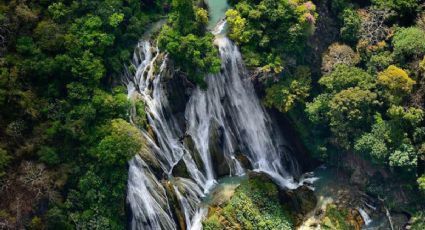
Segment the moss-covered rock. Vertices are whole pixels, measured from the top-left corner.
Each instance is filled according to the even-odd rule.
[[[328,230],[360,230],[364,224],[364,222],[360,214],[356,209],[346,208],[340,208],[333,204],[327,204],[326,211],[321,221],[322,229]]]
[[[413,230],[420,230],[425,229],[425,213],[424,211],[420,211],[420,212],[415,213],[412,217],[410,221],[410,229]]]
[[[242,153],[238,152],[235,155],[235,157],[240,163],[244,169],[253,169],[252,165],[248,157]]]
[[[213,121],[211,124],[209,134],[209,149],[214,170],[217,176],[220,177],[226,176],[230,174],[230,167],[229,162],[230,162],[228,158],[225,154],[223,149],[224,143],[224,134],[223,127],[221,127],[218,123]]]
[[[288,211],[279,201],[279,191],[277,186],[265,175],[256,173],[251,173],[248,180],[243,181],[237,189],[231,199],[226,203],[219,206],[214,206],[210,208],[208,217],[203,223],[203,228],[206,230],[229,229],[277,229],[281,230],[292,229],[294,228],[294,222],[291,215]]]
[[[173,176],[178,177],[190,178],[189,177],[189,173],[186,165],[183,159],[182,159],[173,167],[172,172]]]
[[[201,156],[199,152],[196,148],[195,144],[192,137],[190,135],[186,135],[183,140],[183,143],[186,149],[190,151],[189,152],[192,158],[196,164],[198,168],[203,170],[204,168],[204,164],[202,160]]]
[[[171,181],[165,179],[162,183],[165,189],[168,199],[170,207],[170,210],[172,210],[173,217],[181,230],[186,230],[186,225],[183,211],[181,210],[179,202]]]
[[[312,190],[306,186],[302,186],[294,190],[281,190],[279,193],[279,198],[281,203],[288,207],[292,214],[294,218],[295,222],[297,226],[301,224],[305,216],[312,211],[313,211],[317,204],[317,198]]]

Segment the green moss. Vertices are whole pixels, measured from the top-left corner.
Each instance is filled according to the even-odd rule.
[[[147,122],[147,118],[145,108],[145,104],[143,100],[135,100],[134,103],[135,108],[136,112],[136,116],[134,117],[134,121],[136,125],[142,128],[146,128],[148,124]]]
[[[339,209],[335,206],[333,205],[329,205],[326,210],[326,214],[323,220],[323,228],[326,229],[341,229],[339,230],[351,229],[349,225],[345,222],[348,216],[348,211],[343,209]]]
[[[357,211],[350,209],[344,208],[340,208],[333,204],[329,204],[326,209],[326,213],[322,219],[322,229],[329,230],[348,230],[361,229],[362,225],[363,225],[363,221],[360,215]]]
[[[277,187],[271,182],[259,177],[257,178],[252,178],[241,183],[241,184],[236,190],[234,195],[228,203],[223,207],[210,210],[210,216],[203,223],[204,229],[282,229],[282,230],[294,228],[293,220],[289,212],[279,203]]]
[[[219,215],[213,215],[208,218],[208,219],[203,222],[203,229],[206,230],[213,230],[220,229],[221,227],[220,220],[218,216]]]
[[[412,224],[411,229],[414,230],[418,230],[425,229],[425,212],[423,211],[422,211],[415,213],[412,217]]]

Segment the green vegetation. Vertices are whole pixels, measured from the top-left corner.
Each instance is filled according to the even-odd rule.
[[[290,214],[279,202],[277,186],[268,179],[263,178],[260,176],[255,176],[241,183],[230,200],[222,207],[215,207],[208,217],[203,223],[203,227],[205,230],[228,229],[279,229],[286,230],[293,229],[294,224]]]
[[[293,56],[301,53],[304,50],[306,38],[314,32],[315,23],[317,18],[316,7],[311,1],[294,1],[284,0],[276,1],[272,0],[252,1],[241,0],[235,4],[234,9],[230,9],[226,14],[229,27],[229,32],[228,36],[240,46],[246,64],[250,66],[260,66],[265,72],[271,72],[280,73],[285,66],[285,61],[284,56],[289,55]]]
[[[135,45],[151,22],[160,18],[168,7],[168,1],[125,0],[91,1],[1,1],[0,6],[0,107],[0,178],[1,182],[0,199],[0,222],[7,228],[54,229],[125,229],[125,189],[127,178],[127,160],[139,152],[144,145],[144,141],[137,130],[126,121],[131,105],[123,88],[114,86],[120,79],[124,65],[129,61]],[[137,109],[143,117],[143,105],[138,105]],[[31,175],[38,175],[35,182]],[[19,201],[17,207],[11,203]],[[23,215],[16,220],[16,215]]]
[[[119,86],[124,65],[130,60],[135,45],[152,22],[168,17],[167,23],[155,37],[161,51],[167,52],[177,71],[202,88],[207,87],[204,77],[208,74],[219,72],[221,64],[217,47],[213,44],[214,36],[206,30],[209,17],[203,1],[181,0],[46,0],[40,1],[10,0],[0,2],[0,137],[0,225],[8,229],[123,229],[126,225],[125,206],[125,189],[127,178],[127,161],[136,154],[147,154],[145,139],[134,126],[146,128],[147,122],[144,102],[128,100],[125,89]],[[332,0],[318,6],[331,8],[319,11],[310,0],[231,0],[232,8],[227,11],[228,35],[240,48],[248,68],[254,66],[264,80],[264,104],[288,115],[311,154],[330,164],[339,164],[345,155],[358,155],[397,178],[397,183],[405,182],[401,191],[422,201],[425,195],[425,14],[423,1],[411,0],[376,0],[366,1]],[[279,202],[278,189],[270,182],[255,178],[242,183],[231,200],[222,207],[215,207],[203,224],[206,230],[229,227],[248,229],[291,229],[294,225],[293,219]],[[349,229],[347,212],[332,206],[327,209],[326,227],[333,229]],[[390,208],[396,208],[396,197],[389,193],[392,188],[366,184],[367,190],[385,198]],[[423,201],[408,209],[413,215],[411,229],[424,229]],[[322,26],[332,25],[325,20],[335,19],[337,28],[331,28],[329,36]],[[317,28],[318,12],[327,14],[323,23]],[[132,125],[127,121],[130,109],[135,115]],[[157,160],[145,156],[152,164]],[[320,40],[323,36],[325,46]]]
[[[293,63],[276,84],[268,82],[264,99],[265,104],[289,115],[305,144],[313,155],[330,162],[346,153],[358,154],[373,163],[387,168],[410,183],[417,180],[418,186],[409,187],[410,191],[424,190],[424,158],[422,147],[425,142],[424,99],[424,87],[425,23],[423,10],[418,1],[386,1],[374,0],[369,3],[357,3],[347,0],[333,0],[331,5],[332,11],[337,15],[340,36],[322,54],[321,72],[313,72],[311,87],[300,87],[300,82],[306,82],[304,77],[291,74],[302,63]],[[246,26],[254,20],[250,18],[255,12],[252,4],[242,1],[236,5],[237,14],[232,12],[238,28],[246,27],[248,29],[230,32],[238,38],[233,38],[241,44],[243,50],[249,44],[242,38],[252,36],[248,31],[253,26]],[[265,50],[261,42],[248,49],[250,50]],[[261,67],[264,63],[253,63]],[[280,55],[288,51],[280,50]],[[292,34],[284,33],[290,38]],[[258,37],[254,41],[262,41]],[[277,10],[279,7],[270,7]],[[268,54],[273,52],[267,49]],[[264,21],[261,25],[267,25]]]
[[[362,221],[361,217],[357,217],[353,216],[353,210],[350,210],[336,207],[334,204],[328,204],[326,208],[326,211],[322,220],[322,228],[326,230],[345,230],[360,229],[361,226],[360,226],[358,218]]]
[[[297,102],[303,102],[309,95],[310,90],[311,86],[311,75],[310,71],[308,67],[301,66],[296,70],[294,75],[289,76],[283,79],[278,83],[273,85],[266,89],[266,95],[264,99],[265,105],[269,107],[273,107],[277,108],[281,112],[286,112],[293,108]]]
[[[213,44],[214,37],[210,32],[206,32],[205,29],[208,23],[208,12],[204,9],[198,7],[194,7],[192,0],[172,0],[172,11],[169,21],[169,25],[164,26],[158,38],[159,48],[166,51],[177,65],[181,72],[185,73],[188,79],[204,88],[207,87],[204,78],[206,74],[219,72],[220,68],[220,61],[217,48]]]

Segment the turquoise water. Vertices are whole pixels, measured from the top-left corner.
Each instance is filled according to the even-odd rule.
[[[226,177],[222,178],[217,181],[217,185],[209,192],[203,200],[202,203],[207,206],[212,205],[219,203],[222,203],[230,199],[230,198],[233,194],[234,190],[238,187],[241,182],[248,179],[248,177],[246,176],[233,176],[231,177]]]
[[[209,7],[209,17],[208,29],[212,30],[215,27],[219,20],[220,20],[225,17],[225,13],[229,7],[227,0],[208,0],[206,1]]]

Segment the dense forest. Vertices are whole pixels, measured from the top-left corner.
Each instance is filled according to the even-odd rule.
[[[131,64],[135,47],[146,34],[172,64],[176,77],[171,96],[198,88],[203,92],[209,88],[207,76],[222,76],[228,63],[223,62],[223,50],[214,41],[217,36],[208,26],[211,18],[209,1],[199,0],[5,0],[0,3],[0,229],[145,229],[131,226],[127,197],[128,163],[138,152],[146,152],[152,144],[146,134],[158,142],[146,102],[129,97],[123,75],[137,73]],[[290,127],[306,154],[297,156],[315,167],[324,164],[346,176],[352,186],[381,202],[387,213],[407,213],[408,218],[399,229],[425,229],[425,1],[418,0],[228,0],[229,8],[225,13],[227,37],[238,47],[255,91],[266,110],[278,117],[276,127],[284,120]],[[265,179],[261,177],[242,182],[228,203],[212,208],[203,223],[203,229],[294,229],[306,215],[300,218],[286,208],[280,210],[281,190],[272,182],[262,183]],[[347,220],[347,211],[335,206],[328,206],[329,220],[323,229],[362,229]],[[158,31],[149,31],[156,22],[162,22]],[[172,210],[175,220],[182,214]],[[311,210],[316,206],[300,202]],[[159,65],[153,67],[153,72],[160,72]],[[187,229],[180,223],[177,229]]]

